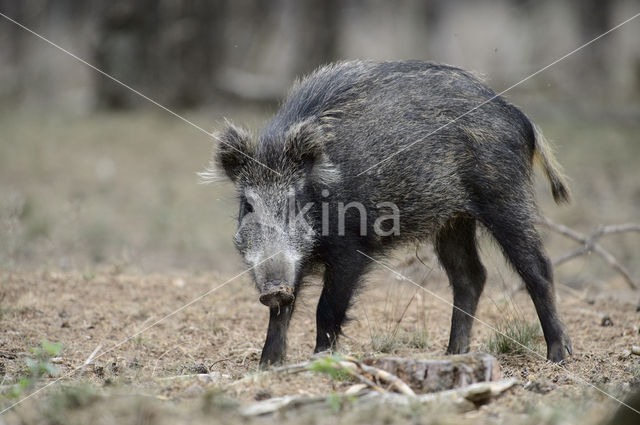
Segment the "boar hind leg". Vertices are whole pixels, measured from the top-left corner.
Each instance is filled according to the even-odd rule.
[[[478,256],[476,244],[476,226],[475,219],[469,218],[453,218],[437,234],[435,246],[440,261],[446,272],[453,290],[454,305],[453,309],[449,344],[447,350],[447,354],[459,354],[468,352],[473,319],[486,278],[486,272]]]
[[[346,318],[346,313],[351,303],[352,298],[358,287],[365,268],[369,261],[366,257],[354,250],[353,254],[346,254],[340,257],[336,256],[335,260],[326,265],[324,276],[324,286],[318,303],[316,316],[317,332],[316,345],[314,351],[316,353],[333,349],[341,332],[341,328]]]
[[[499,243],[505,255],[523,280],[537,312],[543,331],[547,347],[547,358],[554,362],[559,362],[565,359],[567,353],[572,354],[571,343],[557,312],[555,298],[552,267],[550,262],[544,253],[541,240],[538,233],[533,225],[530,212],[520,204],[497,209],[498,204],[494,203],[489,211],[484,211],[482,221]]]
[[[278,308],[274,307],[270,309],[270,315],[266,340],[262,353],[260,361],[260,368],[264,369],[270,366],[283,363],[286,352],[286,336],[294,306],[293,302],[292,304]]]

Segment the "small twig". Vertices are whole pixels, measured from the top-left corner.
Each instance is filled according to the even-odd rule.
[[[405,316],[411,304],[417,293],[418,290],[417,287],[409,300],[405,306],[405,307],[402,313],[398,319],[396,320],[395,327],[392,333],[392,334],[394,338],[397,334],[399,329],[400,322],[401,323]]]
[[[553,265],[557,266],[579,256],[592,252],[597,254],[611,267],[621,275],[632,289],[637,289],[640,287],[631,276],[628,270],[615,259],[614,255],[597,243],[597,240],[606,235],[628,232],[640,232],[640,224],[631,223],[616,225],[601,226],[590,235],[587,236],[564,225],[552,221],[546,217],[540,216],[538,222],[559,233],[582,244],[583,245],[562,255],[552,261]]]
[[[155,376],[155,372],[159,363],[160,360],[167,354],[173,350],[177,348],[176,347],[172,347],[164,352],[157,358],[156,357],[156,362],[152,371],[152,372],[151,376],[154,377]]]
[[[88,357],[81,366],[80,369],[81,373],[84,373],[84,369],[87,365],[91,364],[92,361],[98,352],[102,349],[102,345],[100,344],[99,344]]]
[[[222,358],[212,363],[209,367],[210,371],[214,365],[228,361],[232,360],[230,359],[232,358]]]
[[[100,343],[93,351],[85,361],[83,364],[83,366],[85,366],[89,364],[93,359],[98,352],[102,349],[102,345]]]

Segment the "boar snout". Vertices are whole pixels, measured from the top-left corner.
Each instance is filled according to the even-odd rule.
[[[281,280],[268,281],[261,290],[259,299],[261,303],[271,308],[276,308],[287,306],[293,302],[295,298],[293,285]]]

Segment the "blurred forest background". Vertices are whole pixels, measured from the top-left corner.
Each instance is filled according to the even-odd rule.
[[[0,11],[209,131],[226,116],[255,130],[272,114],[294,79],[329,61],[353,59],[387,60],[422,59],[453,64],[479,73],[499,92],[640,11],[638,0],[507,0],[485,1],[407,0],[396,1],[332,0],[128,0],[0,0]],[[0,268],[35,268],[90,269],[104,265],[145,270],[190,269],[237,270],[240,264],[231,244],[236,212],[231,185],[199,186],[195,173],[206,165],[212,147],[210,138],[0,16]],[[539,199],[544,214],[586,232],[601,224],[640,221],[640,22],[638,18],[507,93],[506,98],[524,109],[556,145],[559,157],[572,181],[574,204],[560,209],[553,205],[545,183],[540,181]],[[638,236],[622,235],[606,243],[636,275],[640,275]],[[610,271],[596,269],[586,258],[563,266],[567,277],[578,284],[611,277]],[[572,247],[571,243],[546,233],[552,255]]]
[[[559,1],[505,0],[483,1],[413,0],[392,1],[366,0],[126,0],[100,1],[58,0],[1,0],[0,10],[164,105],[172,107],[196,107],[218,101],[226,96],[254,101],[278,101],[294,79],[329,61],[358,58],[385,60],[419,58],[454,64],[486,74],[497,88],[517,81],[637,12],[637,0],[571,0]],[[6,21],[0,27],[0,97],[15,105],[30,101],[40,106],[60,106],[82,110],[95,107],[118,108],[149,106],[147,102],[60,53],[14,24]],[[610,99],[637,98],[640,94],[639,24],[634,23],[590,46],[558,69],[536,78],[528,87],[567,94],[592,94]]]

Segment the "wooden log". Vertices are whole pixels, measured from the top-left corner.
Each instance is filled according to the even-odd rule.
[[[427,393],[464,387],[475,383],[484,382],[498,381],[501,376],[499,365],[495,357],[485,353],[478,352],[464,355],[447,356],[440,358],[412,358],[386,357],[365,359],[363,363],[386,371],[396,376],[406,383],[417,393]]]

